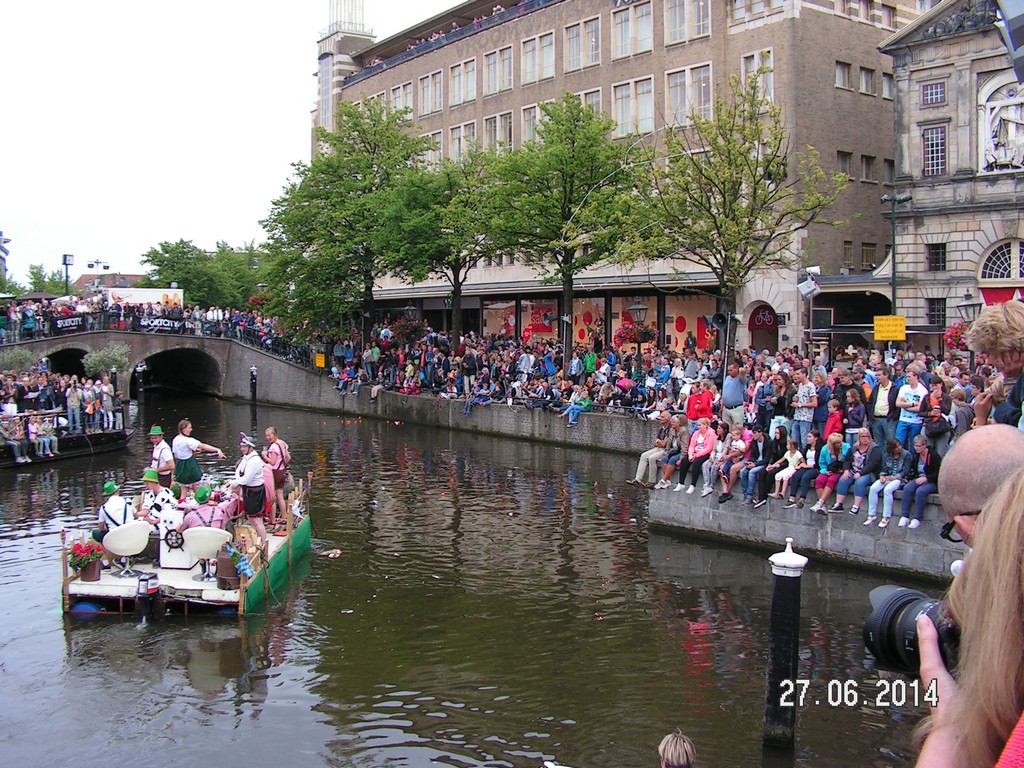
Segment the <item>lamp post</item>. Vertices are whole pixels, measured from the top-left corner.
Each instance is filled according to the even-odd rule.
[[[897,315],[897,258],[896,235],[896,205],[909,202],[913,199],[910,193],[886,194],[881,197],[881,204],[890,203],[891,241],[891,315]]]
[[[96,273],[96,277],[94,283],[94,288],[98,290],[100,283],[99,273],[101,269],[107,271],[110,269],[110,263],[100,260],[93,260],[88,263],[88,269],[95,269]]]
[[[644,324],[648,310],[648,307],[641,303],[638,299],[633,305],[627,307],[627,311],[629,311],[631,316],[637,324]]]
[[[75,257],[71,254],[64,254],[62,258],[65,272],[65,295],[69,295],[69,268],[73,263]]]
[[[956,305],[957,312],[960,316],[963,323],[969,329],[978,316],[983,306],[983,301],[974,299],[970,291],[965,291],[961,302]],[[969,349],[969,365],[972,375],[974,368],[974,351]]]

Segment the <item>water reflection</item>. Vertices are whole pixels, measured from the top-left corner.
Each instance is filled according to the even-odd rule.
[[[274,423],[291,446],[295,467],[313,469],[314,552],[338,548],[339,559],[312,557],[309,574],[266,616],[256,621],[210,620],[146,625],[99,620],[64,624],[54,612],[60,569],[43,567],[56,552],[59,527],[91,523],[103,481],[137,483],[149,448],[138,440],[124,454],[15,474],[0,498],[0,594],[17,628],[2,646],[15,744],[10,759],[29,764],[70,761],[41,748],[56,738],[74,746],[76,765],[134,759],[137,744],[146,742],[156,765],[184,759],[238,761],[240,754],[259,755],[256,764],[371,766],[536,766],[545,758],[582,768],[654,765],[660,736],[679,725],[696,740],[703,765],[754,766],[782,764],[808,766],[908,765],[910,711],[808,707],[798,713],[798,749],[792,753],[763,753],[760,746],[765,644],[770,584],[765,556],[647,534],[645,494],[625,485],[635,459],[448,433],[394,421],[382,423],[260,408],[260,429]],[[801,676],[819,680],[868,677],[859,638],[867,592],[878,580],[813,564],[804,578]],[[190,417],[204,440],[233,452],[238,432],[249,428],[248,406],[200,399],[165,399],[148,395],[141,422],[171,425]],[[30,669],[56,669],[43,689]],[[45,583],[40,587],[23,562],[34,562]],[[213,462],[211,471],[227,472],[232,462]]]

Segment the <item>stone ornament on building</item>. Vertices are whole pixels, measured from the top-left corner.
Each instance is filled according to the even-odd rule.
[[[980,105],[983,131],[979,131],[979,137],[983,144],[983,171],[991,173],[1024,169],[1024,88],[1015,81],[998,88]]]
[[[926,39],[937,38],[979,30],[992,25],[996,19],[997,9],[997,0],[967,0],[964,5],[945,18],[928,27],[923,36]]]

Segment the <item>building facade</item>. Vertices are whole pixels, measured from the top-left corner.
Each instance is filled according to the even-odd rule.
[[[956,305],[980,299],[987,305],[1021,298],[1024,287],[1024,218],[1020,209],[1024,186],[1024,86],[1018,83],[1009,56],[994,25],[997,7],[995,0],[946,0],[882,44],[882,50],[892,57],[896,83],[897,187],[914,198],[897,213],[897,250],[899,262],[898,303],[910,322],[928,329],[934,346],[949,323],[960,318]]]
[[[819,311],[832,303],[848,315],[835,321],[866,321],[889,310],[887,283],[876,275],[889,250],[889,223],[882,217],[877,200],[895,180],[893,121],[894,82],[890,59],[879,51],[880,42],[918,17],[925,0],[526,0],[507,9],[490,0],[470,0],[385,40],[357,47],[369,34],[354,21],[337,21],[320,42],[321,98],[313,120],[330,130],[338,102],[381,98],[410,111],[419,133],[435,139],[434,157],[457,157],[469,144],[519,146],[533,139],[541,105],[568,90],[613,117],[616,136],[626,143],[688,121],[693,112],[709,114],[717,92],[725,92],[731,76],[747,77],[763,65],[771,69],[761,86],[781,108],[793,149],[816,148],[823,168],[845,171],[852,181],[830,214],[841,226],[812,225],[792,244],[796,257],[805,265],[820,265],[823,274],[862,274],[870,278],[854,303],[842,292],[820,298]],[[560,308],[556,286],[543,285],[532,269],[518,263],[492,263],[474,271],[464,293],[465,326],[487,333],[505,332],[558,336],[547,320],[571,313],[574,340],[599,332],[609,339],[630,307],[646,306],[669,345],[680,349],[691,331],[704,343],[704,319],[717,309],[713,278],[675,262],[628,268],[604,264],[579,277],[574,308]],[[801,343],[811,313],[796,288],[799,272],[765,271],[752,280],[739,296],[740,342],[773,348]],[[434,325],[445,326],[447,285],[429,280],[412,286],[385,279],[374,293],[385,304],[417,306]]]

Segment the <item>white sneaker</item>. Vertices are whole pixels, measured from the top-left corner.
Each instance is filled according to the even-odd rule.
[[[917,519],[914,519],[910,521],[909,525],[909,529],[916,529],[920,527],[921,521]]]
[[[693,494],[695,490],[695,486],[691,484],[687,487],[686,492],[688,494]]]
[[[898,527],[906,527],[908,523],[908,518],[904,517],[901,517],[898,524]]]
[[[810,511],[818,512],[824,510],[824,505],[820,500],[810,508]]]
[[[713,493],[713,488],[711,487],[704,487],[701,493],[701,498],[707,497]]]
[[[660,480],[656,485],[655,483],[654,489],[667,489],[671,485],[668,481]]]
[[[678,492],[683,491],[685,487],[682,483],[679,483],[673,488],[673,492]]]
[[[871,516],[866,519],[862,525],[865,526],[869,526],[873,524],[877,521],[877,516]]]

